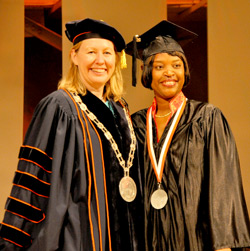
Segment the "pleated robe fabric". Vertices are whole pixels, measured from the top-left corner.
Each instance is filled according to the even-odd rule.
[[[145,236],[146,246],[145,251],[210,251],[225,248],[231,248],[235,250],[244,250],[243,247],[250,247],[250,223],[243,192],[239,161],[234,138],[227,122],[220,110],[212,105],[191,100],[188,100],[185,109],[174,134],[165,162],[162,179],[162,186],[168,195],[167,205],[162,209],[158,210],[153,208],[150,203],[150,197],[157,188],[157,180],[147,152],[146,121],[147,108],[132,115],[133,122],[139,146],[139,153],[140,165],[143,170],[145,205]],[[156,127],[153,118],[153,147],[158,161],[163,143],[172,121],[172,117],[158,143],[157,142]]]
[[[137,185],[138,194],[134,202],[127,203],[121,198],[118,188],[120,180],[124,174],[109,143],[101,132],[87,117],[85,113],[81,111],[79,105],[74,102],[72,96],[66,90],[58,90],[44,98],[37,106],[23,144],[20,151],[18,167],[13,182],[13,188],[6,204],[6,212],[0,230],[0,250],[11,250],[48,251],[57,250],[70,251],[81,250],[85,251],[100,250],[116,251],[121,250],[143,250],[144,243],[140,235],[143,222],[141,188],[139,169],[136,165],[132,167],[130,173]],[[89,92],[81,99],[87,106],[106,127],[112,134],[125,160],[127,160],[130,143],[130,135],[127,122],[122,107],[122,103],[111,101],[115,116],[105,104]]]

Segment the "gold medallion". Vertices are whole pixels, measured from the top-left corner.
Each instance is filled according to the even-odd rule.
[[[136,184],[135,183],[133,179],[129,176],[125,176],[120,180],[119,187],[119,191],[121,196],[125,201],[130,202],[134,200],[136,196],[137,192]]]

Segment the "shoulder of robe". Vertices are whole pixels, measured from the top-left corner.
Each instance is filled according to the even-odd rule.
[[[73,101],[73,97],[69,94],[63,90],[56,90],[45,97],[39,102],[38,107],[41,107],[46,106],[46,109],[52,110],[59,109],[61,110],[69,116],[73,116],[71,115],[77,116],[77,112],[76,107],[78,107],[78,105]]]
[[[145,117],[147,113],[148,108],[143,108],[145,109],[142,109],[136,112],[131,115],[132,119],[138,118],[141,117]]]
[[[192,114],[192,110],[195,116],[199,116],[205,119],[213,115],[214,116],[215,114],[219,114],[221,115],[222,113],[220,109],[214,105],[206,102],[204,102],[193,100],[188,100],[187,104],[187,108]]]
[[[119,100],[122,105],[123,106],[127,108],[128,110],[128,104],[124,98],[122,98]]]
[[[143,109],[136,112],[131,115],[131,117],[134,128],[143,128],[145,129],[147,113],[148,108],[144,109]]]

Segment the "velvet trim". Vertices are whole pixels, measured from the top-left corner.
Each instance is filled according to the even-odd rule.
[[[34,223],[38,223],[45,219],[45,216],[43,212],[38,208],[32,205],[20,200],[13,197],[9,197],[7,204],[7,211],[26,219],[26,220],[30,221]]]
[[[22,230],[10,225],[3,223],[2,222],[0,229],[0,237],[7,241],[8,241],[20,247],[26,247],[30,245],[32,241],[30,235]]]
[[[21,187],[30,191],[36,194],[37,195],[42,196],[48,198],[49,196],[50,188],[50,184],[44,181],[39,179],[35,176],[28,173],[23,172],[19,171],[16,171],[16,172],[13,183],[15,185]]]
[[[116,102],[110,99],[110,105],[112,105],[115,115],[111,111],[104,103],[90,92],[86,92],[88,93],[84,96],[80,96],[82,100],[87,106],[90,111],[93,112],[100,122],[104,124],[108,131],[112,132],[112,135],[117,144],[119,149],[122,154],[125,161],[127,160],[130,148],[131,137],[130,136],[130,132],[127,121],[124,115],[123,106],[120,101]],[[101,137],[103,136],[103,132],[100,132]]]
[[[40,150],[29,146],[22,146],[20,149],[19,155],[19,159],[21,160],[25,160],[36,163],[37,164],[44,169],[45,169],[45,171],[51,172],[51,170],[52,158],[50,157]]]

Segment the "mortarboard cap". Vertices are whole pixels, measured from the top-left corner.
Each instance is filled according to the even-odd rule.
[[[133,86],[137,85],[136,84],[136,58],[140,59],[144,61],[149,57],[158,53],[171,52],[177,51],[184,54],[183,47],[188,43],[198,36],[198,35],[182,27],[168,21],[164,20],[159,23],[141,35],[136,35],[131,42],[127,44],[126,53],[133,56]]]
[[[118,52],[120,52],[124,49],[126,45],[124,39],[120,33],[113,27],[102,21],[88,18],[87,18],[83,20],[72,21],[67,23],[66,22],[65,28],[66,27],[65,33],[67,37],[74,45],[83,40],[91,38],[103,38],[109,40],[113,42]]]

